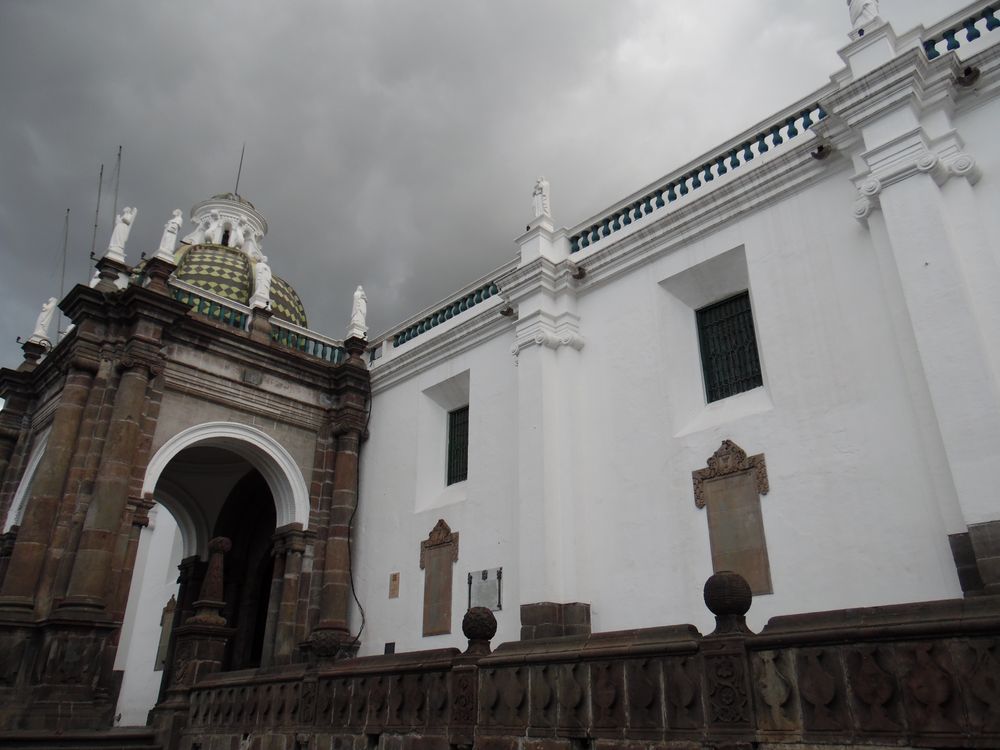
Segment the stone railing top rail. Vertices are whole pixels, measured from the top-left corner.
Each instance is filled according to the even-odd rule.
[[[830,611],[772,618],[758,635],[751,636],[748,645],[752,648],[773,648],[788,645],[869,641],[874,640],[946,637],[976,633],[1000,633],[1000,596],[984,596],[961,599]]]
[[[926,29],[920,27],[901,38],[904,43],[911,40],[921,42],[929,60],[934,59],[948,52],[959,49],[963,43],[970,43],[981,38],[983,31],[991,32],[1000,27],[1000,20],[996,15],[1000,8],[1000,3],[996,0],[989,2],[977,0],[938,23]]]
[[[540,661],[551,662],[647,656],[653,654],[676,654],[696,652],[703,635],[692,625],[679,625],[597,633],[587,636],[571,636],[502,643],[490,656],[483,657],[478,663],[483,667],[508,666],[514,664]]]
[[[251,308],[247,306],[212,292],[175,278],[171,278],[168,283],[171,287],[183,290],[191,294],[248,315],[252,313]]]
[[[649,215],[671,203],[780,147],[788,141],[803,133],[828,115],[821,106],[821,101],[836,90],[836,84],[832,82],[690,161],[681,167],[648,184],[616,203],[567,230],[571,245],[571,252],[577,252],[612,234],[633,221]]]
[[[271,321],[273,327],[280,328],[298,335],[327,345],[333,347],[343,347],[343,341],[331,338],[323,335],[315,331],[302,327],[280,318],[272,316]]]

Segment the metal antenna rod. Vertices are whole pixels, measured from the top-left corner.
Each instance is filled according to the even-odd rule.
[[[59,299],[61,301],[65,293],[65,283],[68,243],[68,236],[70,209],[67,207],[64,222],[64,232],[62,254],[62,263],[60,284]],[[56,340],[56,344],[60,340],[62,316],[57,305]]]
[[[119,187],[122,158],[122,145],[119,145],[116,166],[114,192],[114,199],[112,219],[113,223],[117,215],[117,210]]]
[[[99,214],[103,181],[103,173],[104,165],[101,163],[99,175],[99,182],[97,200],[97,204],[95,212],[91,251],[91,256],[93,256],[96,250],[96,237],[98,229]]]
[[[238,188],[241,174],[245,151],[245,141],[241,150],[241,154],[236,181],[236,184],[234,190],[234,194],[238,195]]]

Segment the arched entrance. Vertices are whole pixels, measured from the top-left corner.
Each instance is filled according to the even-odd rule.
[[[308,524],[308,497],[301,471],[286,451],[265,433],[242,425],[214,423],[191,428],[168,440],[149,462],[143,493],[157,501],[158,522],[150,533],[173,525],[176,542],[146,543],[147,554],[136,559],[144,564],[135,568],[117,666],[125,671],[119,707],[123,724],[145,723],[145,714],[155,703],[170,676],[171,629],[192,614],[206,569],[208,541],[222,535],[233,542],[224,562],[224,617],[235,632],[228,642],[223,670],[260,667],[268,619],[270,594],[273,573],[272,538],[277,527],[291,523]],[[171,591],[175,604],[152,602],[142,593],[162,582],[166,574],[177,578],[177,561],[155,550],[182,550],[180,584]],[[162,614],[172,607],[172,617]]]

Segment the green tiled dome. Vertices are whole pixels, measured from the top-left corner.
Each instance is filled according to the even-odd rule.
[[[186,283],[243,305],[248,305],[253,292],[254,278],[252,263],[246,255],[239,250],[219,245],[195,245],[187,249],[179,259],[175,278]],[[307,327],[307,318],[301,299],[291,286],[281,278],[273,275],[270,293],[274,316],[302,327]]]
[[[222,246],[209,246],[199,245],[190,248],[181,258],[175,276],[179,280],[236,302],[246,305],[253,291],[253,276],[250,262],[246,255],[238,250]]]
[[[275,317],[283,319],[305,328],[307,324],[307,319],[303,304],[294,289],[284,280],[276,276],[272,280],[270,293],[273,310]]]

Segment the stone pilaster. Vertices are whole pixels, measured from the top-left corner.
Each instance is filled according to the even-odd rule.
[[[367,367],[363,358],[367,342],[357,338],[349,338],[345,343],[349,358],[338,370],[340,405],[336,415],[333,431],[336,448],[334,463],[333,482],[323,559],[322,582],[319,594],[319,620],[310,637],[307,646],[316,657],[329,658],[355,653],[358,645],[351,636],[348,620],[351,595],[350,581],[351,552],[350,543],[351,525],[358,501],[359,451],[366,423],[367,389]]]
[[[87,505],[89,501],[110,417],[110,405],[101,413],[109,384],[114,379],[115,361],[109,351],[97,361],[95,376],[84,409],[78,433],[75,452],[67,474],[64,489],[36,596],[36,608],[40,616],[48,616],[55,600],[64,597],[73,560],[71,552],[77,548]],[[94,466],[88,481],[87,470],[88,465]]]
[[[34,609],[36,591],[53,529],[53,524],[62,496],[65,481],[75,448],[82,415],[93,380],[93,373],[73,366],[69,371],[53,421],[42,463],[46,470],[38,473],[25,509],[16,542],[0,594],[0,609],[17,610],[30,613]]]
[[[320,620],[313,634],[316,654],[327,656],[330,649],[338,649],[350,640],[348,617],[350,598],[350,548],[348,539],[351,519],[357,504],[358,453],[360,442],[360,432],[356,430],[346,430],[337,435],[333,493],[324,558],[323,580],[320,595]]]
[[[126,358],[121,362],[125,371],[118,386],[111,421],[91,502],[88,508],[63,607],[69,609],[103,611],[107,606],[108,588],[114,560],[114,544],[128,500],[128,487],[133,460],[141,426],[150,374],[149,364]]]

